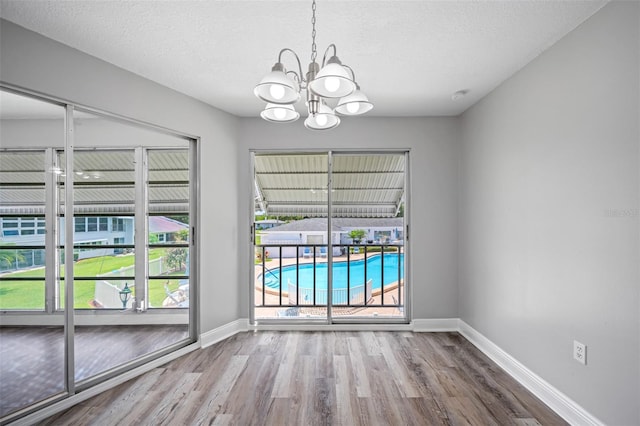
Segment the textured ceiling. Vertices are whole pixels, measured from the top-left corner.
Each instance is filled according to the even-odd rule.
[[[358,82],[375,106],[369,115],[386,116],[458,115],[481,98],[601,8],[605,1],[384,1],[341,1],[319,0],[317,7],[317,42],[320,59],[328,43],[336,43],[340,59],[354,69]],[[304,0],[276,1],[172,1],[36,0],[30,1],[0,0],[0,14],[3,18],[239,116],[257,116],[265,105],[253,96],[252,89],[275,62],[280,48],[291,47],[301,56],[302,67],[306,69],[311,53],[311,2]],[[467,97],[454,102],[450,95],[459,90],[469,90]],[[289,57],[284,61],[288,68],[297,68],[296,61]]]

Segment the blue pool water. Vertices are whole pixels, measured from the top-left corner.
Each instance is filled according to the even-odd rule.
[[[384,253],[384,273],[381,275],[381,255],[370,256],[367,260],[367,280],[372,279],[372,289],[380,288],[383,279],[385,285],[398,281],[398,273],[401,280],[404,275],[404,255],[395,253]],[[280,273],[282,273],[282,285],[284,289],[290,281],[295,284],[299,279],[299,288],[313,289],[314,264],[299,264],[299,275],[296,277],[296,265],[283,266],[281,270],[277,268],[265,272],[265,285],[270,288],[276,289],[280,288]],[[365,284],[365,261],[364,259],[350,262],[335,262],[333,268],[333,289],[347,289],[347,271],[349,263],[349,280],[351,287],[359,286]],[[321,290],[327,288],[327,263],[317,263],[315,267],[316,281],[316,289]],[[400,269],[397,263],[400,262]]]

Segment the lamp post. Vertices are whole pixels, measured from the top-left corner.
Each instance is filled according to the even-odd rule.
[[[125,283],[125,285],[123,289],[119,291],[120,300],[121,300],[123,305],[123,309],[126,309],[127,302],[128,302],[131,296],[132,290],[128,287],[128,283]]]

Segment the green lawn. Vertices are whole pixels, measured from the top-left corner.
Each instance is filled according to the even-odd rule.
[[[18,309],[31,310],[44,310],[44,281],[33,280],[35,281],[0,281],[0,310]],[[74,276],[79,277],[92,277],[134,265],[134,256],[129,254],[124,256],[106,256],[80,260],[74,263]],[[74,307],[78,309],[90,308],[90,301],[94,299],[95,287],[95,281],[75,281],[74,288]],[[149,284],[149,298],[150,306],[160,307],[166,296],[164,285],[166,281],[162,280],[152,280]],[[8,278],[15,277],[44,278],[44,268],[3,275]],[[162,257],[166,249],[152,249],[149,253],[149,261]],[[171,291],[177,290],[178,280],[169,280],[168,286]],[[64,305],[64,283],[61,283],[60,293],[61,297],[60,305]],[[64,266],[61,266],[61,275],[64,275]],[[184,270],[175,274],[184,274]]]

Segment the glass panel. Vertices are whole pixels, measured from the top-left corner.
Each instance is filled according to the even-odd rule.
[[[173,325],[151,325],[85,326],[81,325],[75,327],[75,347],[76,369],[75,377],[76,381],[81,381],[108,370],[141,356],[154,352],[178,341],[188,338],[188,317],[185,313],[182,319],[184,323]],[[103,283],[102,292],[103,300],[108,300],[111,305],[120,304],[120,310],[124,306],[130,310],[135,293],[135,289],[126,297],[122,290],[126,288],[131,282],[111,279]],[[110,347],[95,342],[110,342]],[[76,320],[82,324],[82,317]],[[78,288],[78,281],[73,288]]]
[[[188,241],[189,184],[188,141],[123,122],[85,113],[75,113],[76,141],[74,155],[74,215],[86,223],[81,232],[74,232],[74,281],[76,380],[83,381],[189,337],[188,281],[189,249],[181,246],[180,238]],[[148,217],[152,207],[167,220],[153,232],[171,238],[168,245],[147,249],[151,234],[143,236],[142,244],[135,231],[140,219]],[[182,298],[180,307],[187,308],[171,312],[147,309],[169,307],[165,300]],[[162,318],[153,316],[170,315],[169,324],[162,324]],[[150,277],[140,273],[148,261]],[[187,218],[182,222],[173,219],[172,215]],[[87,314],[91,319],[91,326],[86,325]],[[137,314],[137,309],[148,312],[144,315]],[[161,228],[168,223],[172,229]],[[133,320],[137,325],[129,326]],[[156,222],[149,221],[150,227]]]
[[[43,147],[62,147],[64,142],[64,109],[59,106],[0,90],[0,209],[0,311],[39,311],[36,315],[2,315],[0,333],[0,418],[64,391],[64,329],[58,317],[46,311],[47,285],[45,279],[47,251],[55,248],[46,246],[45,215],[48,211],[46,195],[47,182],[53,173],[59,173],[52,163]],[[28,316],[30,321],[23,321]]]
[[[79,150],[74,153],[74,201],[76,214],[89,213],[133,213],[135,202],[135,162],[133,150],[99,150],[83,151]],[[77,232],[97,232],[97,217],[83,219],[86,223],[84,229],[78,229]]]
[[[134,268],[135,258],[132,248],[123,249],[111,248],[105,249],[84,248],[74,250],[74,277],[84,279],[76,279],[74,283],[74,309],[121,309],[121,303],[111,303],[111,299],[104,299],[100,297],[103,284],[115,279],[128,278],[129,287],[133,287]],[[60,298],[59,306],[64,308],[64,273],[65,269],[64,258],[64,250],[60,249],[59,254],[61,264],[60,271],[61,275],[59,292]],[[118,250],[127,251],[121,255],[113,254]],[[87,253],[91,257],[84,257]]]
[[[186,213],[181,215],[154,215],[148,217],[148,230],[149,234],[148,239],[150,246],[159,245],[164,246],[168,244],[180,244],[185,245],[189,243],[190,239],[189,214]]]
[[[149,178],[149,211],[152,213],[177,212],[188,214],[189,208],[189,153],[187,149],[179,150],[149,150],[148,155],[149,170],[148,174]],[[188,221],[180,220],[183,222],[188,223]]]
[[[402,230],[404,226],[403,210],[405,171],[405,153],[355,154],[335,154],[333,158],[332,217],[334,252],[333,282],[334,290],[332,315],[336,318],[347,316],[368,319],[383,317],[404,318],[404,251]]]
[[[0,327],[0,360],[0,375],[1,379],[0,384],[0,417],[8,414],[64,391],[64,327],[51,324],[45,327],[6,326]]]
[[[28,277],[18,272],[4,275],[2,281],[0,281],[0,310],[44,310],[45,290],[45,282],[43,277],[39,279],[35,275],[32,279],[26,280],[18,280],[14,279]]]
[[[189,279],[181,277],[173,277],[169,276],[162,279],[149,279],[149,308],[184,308],[189,307]]]
[[[254,268],[255,292],[255,319],[327,319],[327,212],[328,190],[328,156],[324,154],[271,155],[255,154],[255,264]],[[305,216],[313,218],[303,221]]]
[[[190,236],[189,203],[190,190],[189,185],[189,157],[187,149],[176,149],[172,150],[148,150],[149,203],[148,230],[149,255],[148,262],[149,283],[148,288],[148,309],[161,308],[189,308],[189,300],[190,253],[189,246]]]
[[[161,247],[150,248],[149,255],[148,271],[150,276],[149,289],[149,308],[172,307],[188,307],[188,293],[190,269],[190,249],[186,246],[174,246],[170,247],[165,246]],[[179,299],[181,304],[171,303],[165,298],[170,297],[170,293],[180,287],[180,290],[184,290],[184,285],[187,289]]]

